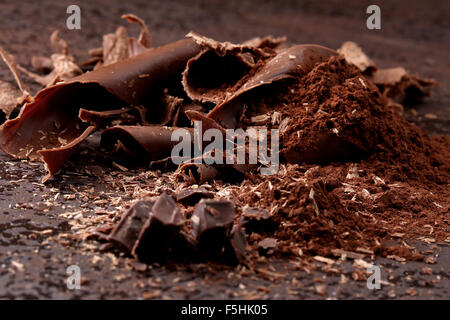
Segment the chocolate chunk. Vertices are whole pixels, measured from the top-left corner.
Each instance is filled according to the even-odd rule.
[[[201,200],[192,217],[193,231],[194,236],[198,242],[200,251],[208,257],[217,259],[222,255],[226,241],[230,234],[235,214],[234,204],[232,202],[224,200]]]
[[[245,264],[248,262],[246,254],[246,245],[247,243],[245,234],[240,225],[235,225],[232,230],[230,236],[227,240],[225,247],[224,255],[223,259],[224,263],[231,264]]]
[[[273,218],[266,209],[257,209],[246,207],[242,212],[240,224],[246,229],[244,230],[248,233],[265,231],[263,232],[273,232],[278,228],[278,224],[273,220]]]
[[[148,200],[142,200],[137,202],[127,211],[123,215],[121,220],[118,225],[114,228],[109,237],[109,240],[119,249],[127,254],[131,254],[142,228],[146,222],[150,217],[154,201]]]
[[[215,194],[211,192],[204,188],[189,188],[183,190],[176,195],[176,198],[177,202],[182,203],[182,204],[191,206],[196,204],[197,203],[203,198],[213,198]]]
[[[179,232],[183,224],[184,220],[176,203],[170,195],[162,194],[153,205],[152,212],[149,219],[145,223],[140,232],[137,240],[133,248],[132,253],[138,260],[147,262],[165,258],[172,252],[171,243]]]

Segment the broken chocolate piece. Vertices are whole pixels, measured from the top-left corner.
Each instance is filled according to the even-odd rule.
[[[194,205],[204,198],[214,198],[214,193],[211,192],[204,188],[189,188],[183,190],[176,195],[176,201],[185,205],[190,206]]]
[[[170,255],[172,249],[170,245],[175,236],[180,230],[184,220],[176,203],[171,196],[163,193],[154,204],[152,208],[152,212],[149,219],[145,223],[139,233],[138,238],[131,253],[140,261],[148,262],[157,259],[161,259]]]
[[[101,111],[96,111],[88,110],[80,108],[78,117],[85,122],[89,122],[98,126],[103,125],[106,121],[110,121],[114,119],[119,119],[123,116],[127,115],[131,111],[135,109],[131,108],[123,108],[115,110]]]
[[[129,36],[125,27],[119,26],[114,33],[110,33],[103,36],[103,48],[98,48],[89,52],[93,56],[101,57],[103,61],[99,61],[95,66],[93,70],[134,57],[147,51],[151,48],[152,41],[151,38],[150,33],[144,21],[138,17],[132,14],[124,14],[121,18],[126,20],[130,23],[138,23],[141,29],[140,34],[138,39]]]
[[[274,221],[272,215],[269,214],[268,210],[264,209],[258,209],[247,207],[243,210],[240,223],[244,227],[245,231],[249,234],[253,232],[262,232],[260,231],[269,232],[273,232],[278,228],[278,224]]]
[[[227,240],[225,247],[224,256],[224,263],[231,264],[247,264],[248,260],[246,254],[246,248],[247,242],[245,234],[242,229],[240,225],[235,225],[232,230],[230,236]]]
[[[201,200],[192,217],[193,233],[198,242],[199,248],[202,253],[208,257],[217,259],[222,255],[226,241],[230,234],[235,214],[234,204],[232,202],[224,200]]]
[[[142,228],[147,220],[150,218],[152,208],[154,204],[154,200],[142,200],[137,202],[127,211],[123,215],[121,220],[113,230],[108,239],[119,249],[127,254],[131,254]]]

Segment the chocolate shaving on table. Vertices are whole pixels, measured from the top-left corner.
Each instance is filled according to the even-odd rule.
[[[142,228],[150,217],[153,206],[155,202],[154,200],[140,200],[134,204],[123,214],[121,220],[114,228],[109,236],[109,240],[119,249],[127,254],[131,254]]]
[[[8,67],[13,75],[17,85],[20,90],[24,95],[28,95],[29,91],[25,85],[20,78],[19,74],[18,65],[13,56],[9,54],[1,47],[0,48],[0,55],[5,63]]]
[[[102,133],[101,144],[108,152],[126,154],[133,157],[130,159],[138,162],[160,160],[170,157],[173,147],[180,141],[171,141],[172,133],[179,128],[174,127],[154,126],[116,126],[107,129]],[[190,132],[190,138],[192,141],[192,129],[188,129]]]
[[[223,253],[224,247],[232,229],[235,212],[234,204],[230,201],[222,200],[201,200],[196,208],[192,217],[191,218],[193,229],[193,233],[198,242],[199,249],[207,256],[213,258],[218,258]]]
[[[184,222],[184,220],[176,203],[171,196],[164,193],[156,200],[153,206],[151,214],[142,227],[136,242],[132,250],[133,256],[138,260],[147,262],[169,256],[171,249],[171,243],[179,232]]]
[[[215,120],[221,125],[226,128],[236,128],[243,113],[247,94],[260,87],[268,85],[281,80],[292,78],[292,73],[297,72],[308,73],[318,63],[328,60],[332,56],[337,55],[336,52],[328,48],[317,45],[305,44],[307,45],[297,45],[280,52],[263,66],[234,93],[230,96],[222,103],[216,106],[207,116]]]
[[[51,66],[51,72],[44,76],[39,75],[32,72],[19,65],[17,67],[20,71],[38,83],[45,87],[47,87],[59,82],[65,81],[82,74],[82,71],[75,61],[74,57],[69,54],[67,43],[59,37],[59,33],[57,29],[51,34],[50,41],[56,53],[52,54],[50,58]],[[50,62],[41,60],[39,62],[47,64]],[[35,58],[34,64],[35,66],[37,62]]]
[[[54,67],[52,61],[49,57],[39,56],[33,56],[31,60],[31,64],[33,68],[36,72],[45,73],[50,73],[53,69]]]
[[[205,160],[216,158],[212,151],[204,152],[201,157],[191,159],[181,164],[177,171],[179,175],[186,180],[189,184],[201,183],[215,179],[223,179],[231,181],[235,180],[239,180],[247,174],[255,170],[263,164],[259,163],[255,164],[250,164],[249,159],[249,146],[246,142],[244,154],[245,158],[245,164],[237,164],[237,154],[240,149],[243,148],[234,143],[234,150],[227,150],[221,153],[222,163],[206,164]],[[226,134],[226,130],[214,120],[208,117],[203,113],[192,110],[185,112],[191,121],[202,121],[202,130],[203,132],[210,129],[216,129],[221,131],[223,135],[223,142],[225,143],[228,138]],[[232,157],[234,160],[231,164],[226,161],[227,152],[230,155],[233,151]],[[203,142],[203,147],[210,143],[203,141]]]
[[[147,103],[149,99],[167,83],[180,75],[185,66],[188,59],[196,55],[200,50],[199,46],[190,40],[181,40],[158,48],[154,48],[136,57],[89,72],[63,83],[52,86],[40,91],[35,97],[33,102],[26,104],[22,109],[17,119],[6,121],[0,129],[0,147],[8,154],[16,158],[36,160],[40,159],[39,150],[60,148],[65,145],[61,140],[69,143],[81,136],[88,126],[78,116],[80,107],[91,111],[105,111],[123,108],[127,105],[138,105]]]
[[[256,171],[261,165],[260,163],[256,164],[249,164],[248,157],[248,153],[245,153],[246,160],[244,164],[237,164],[237,149],[235,149],[223,152],[215,150],[223,159],[221,163],[216,163],[214,162],[217,158],[212,151],[203,152],[202,156],[191,159],[181,164],[177,170],[177,174],[190,184],[199,184],[216,179],[220,179],[228,181],[238,181],[245,177],[249,173]],[[231,164],[226,162],[227,153],[233,160]]]
[[[131,111],[136,109],[128,107],[127,108],[123,108],[115,110],[99,111],[87,110],[83,108],[80,108],[78,117],[84,122],[88,122],[97,126],[101,125],[108,121],[115,119],[119,119],[124,116],[129,115],[130,110]]]

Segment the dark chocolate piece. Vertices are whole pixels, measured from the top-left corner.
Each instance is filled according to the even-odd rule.
[[[199,202],[202,198],[213,198],[215,194],[211,192],[204,188],[189,188],[183,190],[176,195],[176,201],[185,205],[189,205],[190,206],[194,205]]]
[[[149,220],[154,202],[150,200],[142,200],[137,202],[127,211],[123,215],[121,220],[113,230],[108,239],[119,249],[127,254],[131,254],[142,228],[147,220]]]
[[[183,87],[188,96],[193,100],[218,104],[222,103],[230,92],[235,90],[248,75],[250,71],[262,61],[275,54],[275,52],[266,46],[264,50],[255,46],[252,46],[250,41],[246,44],[234,44],[227,42],[219,42],[192,32],[186,36],[191,38],[199,45],[203,48],[203,51],[188,61],[186,69],[183,73]],[[261,43],[255,42],[256,46]],[[266,51],[272,51],[270,54]]]
[[[266,209],[257,209],[246,207],[243,211],[240,223],[245,229],[246,233],[259,232],[263,231],[268,232],[273,232],[278,228],[278,224],[273,220],[273,218]]]
[[[229,237],[235,214],[234,204],[232,202],[224,200],[201,200],[192,217],[193,232],[194,236],[198,242],[199,250],[206,256],[213,259],[219,259],[222,254],[228,237]]]
[[[158,259],[162,259],[170,255],[171,249],[171,242],[179,232],[183,224],[184,220],[176,203],[171,196],[163,193],[157,200],[153,206],[152,213],[140,231],[138,238],[133,248],[132,253],[138,260],[147,262]]]

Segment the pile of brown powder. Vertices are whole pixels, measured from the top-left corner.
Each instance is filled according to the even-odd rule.
[[[449,137],[430,137],[388,105],[375,85],[363,76],[357,68],[350,65],[341,57],[332,57],[329,61],[318,65],[306,75],[298,75],[295,80],[272,90],[271,94],[251,105],[244,124],[251,127],[252,121],[262,110],[272,114],[265,123],[257,123],[280,129],[280,145],[281,159],[289,162],[274,176],[254,176],[243,182],[237,200],[240,205],[267,209],[279,227],[275,232],[269,231],[250,232],[249,241],[254,248],[261,248],[264,238],[274,238],[276,242],[275,254],[297,255],[300,250],[315,255],[331,255],[334,248],[418,260],[424,259],[406,240],[422,239],[431,241],[448,240],[449,224],[450,193],[449,189],[450,141]],[[388,245],[386,240],[398,239],[396,246]]]

